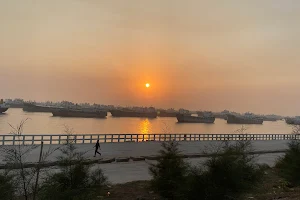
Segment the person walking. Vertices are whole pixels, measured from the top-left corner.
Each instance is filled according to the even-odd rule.
[[[95,146],[94,145],[95,149],[95,153],[94,157],[96,157],[97,152],[101,157],[101,153],[99,152],[98,151],[99,148],[101,151],[99,140],[97,140],[97,142]]]

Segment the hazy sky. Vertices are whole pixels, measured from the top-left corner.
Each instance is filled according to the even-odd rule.
[[[139,105],[211,110],[217,111],[227,109],[243,112],[272,113],[295,115],[300,115],[300,76],[300,1],[296,0],[205,0],[50,0],[0,0],[0,81],[2,98],[13,98],[17,97],[34,100],[69,100],[79,102],[128,105]],[[150,81],[151,87],[147,90],[143,84]]]

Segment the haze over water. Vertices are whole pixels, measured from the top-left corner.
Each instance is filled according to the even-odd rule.
[[[125,133],[141,134],[168,133],[197,133],[201,134],[208,133],[234,133],[236,130],[241,129],[242,125],[227,124],[225,120],[217,119],[214,124],[178,124],[176,118],[160,118],[152,119],[130,118],[114,118],[109,115],[106,119],[71,118],[52,117],[52,113],[31,113],[23,112],[22,109],[15,109],[11,108],[4,114],[0,115],[0,134],[7,134],[11,132],[11,128],[9,124],[16,126],[23,120],[29,118],[24,127],[24,133],[29,134],[63,134],[65,129],[65,125],[74,130],[74,133],[82,134],[87,133],[102,134]],[[276,122],[264,122],[263,125],[246,125],[247,131],[244,133],[284,133],[288,134],[292,132],[292,126],[288,125],[283,121]]]

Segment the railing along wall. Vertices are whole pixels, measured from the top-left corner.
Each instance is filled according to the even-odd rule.
[[[28,134],[19,136],[15,135],[0,135],[0,145],[32,144],[41,144],[42,141],[45,144],[64,144],[68,142],[72,142],[76,144],[87,144],[96,143],[97,139],[101,143],[127,142],[131,142],[164,141],[176,140],[177,141],[227,141],[250,140],[300,140],[300,134],[85,134],[63,135],[26,135]]]

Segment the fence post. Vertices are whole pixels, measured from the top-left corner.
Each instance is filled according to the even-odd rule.
[[[15,134],[13,137],[13,145],[15,145]]]
[[[83,135],[82,142],[83,145],[85,140],[85,135]]]
[[[22,135],[23,142],[23,146],[25,143],[25,135]]]
[[[52,134],[50,137],[50,144],[52,144]]]
[[[90,145],[92,142],[92,135],[90,135]]]
[[[35,136],[32,136],[32,144],[34,144],[34,140]]]
[[[67,144],[69,144],[69,135],[67,135]]]
[[[61,144],[61,136],[59,134],[59,138],[58,141],[59,139],[59,144]]]
[[[120,142],[120,134],[118,134],[118,142]]]

